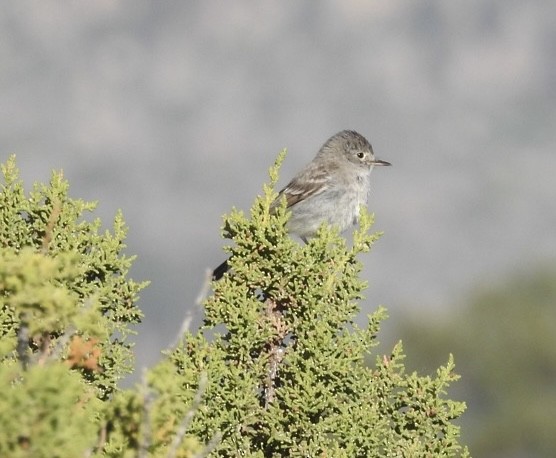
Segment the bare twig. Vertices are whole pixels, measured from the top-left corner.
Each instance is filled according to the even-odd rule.
[[[275,330],[275,335],[272,341],[268,345],[269,365],[266,379],[264,385],[264,408],[268,409],[275,398],[275,380],[278,375],[279,366],[284,357],[285,350],[281,347],[283,342],[288,333],[288,328],[283,318],[283,315],[275,301],[267,300],[267,305],[266,312],[269,323]]]
[[[202,371],[200,378],[198,387],[191,405],[186,413],[175,434],[169,451],[167,455],[168,458],[175,458],[177,453],[178,448],[182,442],[185,435],[194,416],[200,405],[207,383],[207,374]]]
[[[203,284],[195,300],[195,305],[200,308],[207,295],[209,290],[212,277],[212,273],[208,268],[205,273]],[[184,334],[189,328],[193,319],[192,314],[189,310],[185,315],[184,319],[176,337],[170,348],[176,348],[179,344]]]
[[[275,398],[275,380],[278,374],[279,365],[283,358],[285,352],[283,348],[281,348],[279,344],[273,343],[270,348],[269,365],[266,382],[264,389],[264,393],[265,409],[268,409]]]
[[[101,426],[99,431],[98,436],[97,444],[85,450],[84,455],[83,453],[83,458],[89,458],[93,456],[93,452],[102,453],[103,450],[106,443],[107,435],[107,424],[105,421]]]
[[[203,284],[199,292],[195,301],[195,304],[200,307],[207,296],[208,292],[210,288],[212,277],[212,272],[209,268],[205,271],[205,275],[204,279]]]
[[[217,432],[210,440],[204,448],[203,450],[202,450],[198,453],[194,455],[193,454],[193,458],[204,458],[208,456],[218,445],[221,441],[222,439],[222,434],[221,432]]]
[[[151,435],[150,415],[154,398],[153,394],[149,391],[147,376],[147,369],[143,368],[141,388],[143,396],[143,415],[141,429],[141,434],[139,448],[137,455],[137,458],[148,458],[148,450],[151,444],[152,434]]]
[[[16,349],[20,363],[25,371],[28,367],[30,359],[28,354],[29,346],[29,329],[27,321],[25,314],[22,313],[20,317],[20,325],[17,332],[17,345]]]
[[[107,437],[107,425],[108,424],[104,423],[101,428],[99,434],[97,446],[97,450],[101,452],[104,450],[104,447],[106,443]]]
[[[43,331],[40,342],[40,349],[36,358],[36,361],[39,366],[42,366],[47,361],[50,350],[51,341],[51,337],[49,332]]]

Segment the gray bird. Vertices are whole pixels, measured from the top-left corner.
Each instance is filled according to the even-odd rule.
[[[316,233],[323,222],[336,227],[342,232],[352,225],[357,223],[361,206],[367,203],[370,190],[370,176],[374,166],[391,166],[389,162],[375,158],[371,144],[359,133],[349,130],[344,130],[329,138],[320,149],[312,161],[308,164],[280,191],[278,196],[271,206],[271,212],[280,205],[283,196],[285,196],[287,208],[291,213],[287,226],[289,232],[298,236],[305,242]],[[213,278],[217,280],[229,269],[226,261],[214,270]]]

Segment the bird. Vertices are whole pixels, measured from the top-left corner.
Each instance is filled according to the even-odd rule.
[[[364,136],[353,130],[342,130],[328,139],[319,150],[311,162],[298,172],[294,177],[280,192],[270,207],[270,213],[275,212],[285,196],[286,207],[291,213],[286,227],[289,233],[299,236],[306,244],[324,222],[336,227],[342,232],[357,223],[361,206],[367,204],[370,188],[370,176],[374,166],[391,166],[391,163],[375,158],[372,146]],[[214,269],[212,276],[214,280],[219,280],[229,268],[227,260]]]

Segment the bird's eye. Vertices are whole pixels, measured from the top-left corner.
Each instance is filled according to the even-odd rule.
[[[363,159],[365,157],[365,153],[361,152],[359,152],[358,151],[357,156],[359,159]]]

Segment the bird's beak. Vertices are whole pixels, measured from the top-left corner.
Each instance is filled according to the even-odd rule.
[[[372,162],[372,165],[377,166],[391,166],[392,164],[386,161],[378,159],[374,159]]]

